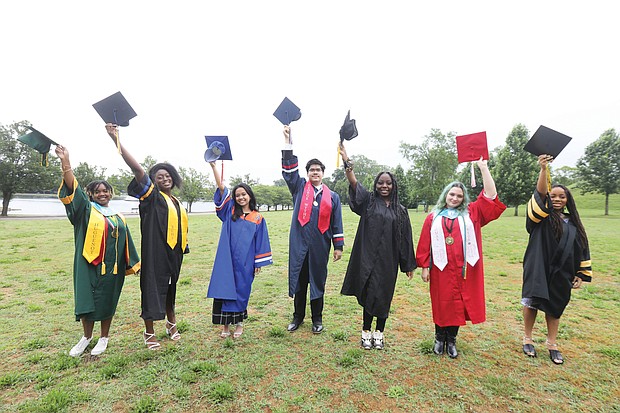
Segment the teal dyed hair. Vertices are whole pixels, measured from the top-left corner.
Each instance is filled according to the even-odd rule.
[[[458,181],[454,181],[444,187],[440,196],[439,197],[435,206],[433,209],[433,212],[439,212],[446,208],[446,198],[448,193],[451,188],[456,187],[462,189],[464,197],[462,203],[455,209],[461,214],[467,211],[468,205],[470,203],[470,199],[466,188],[464,184]]]

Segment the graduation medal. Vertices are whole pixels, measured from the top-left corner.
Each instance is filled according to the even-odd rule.
[[[319,205],[317,201],[315,201],[317,200],[313,201],[313,205],[316,206],[318,206]]]
[[[452,245],[454,242],[454,238],[451,236],[449,236],[445,238],[445,243],[448,245]]]
[[[451,245],[454,243],[454,239],[451,235],[454,225],[454,219],[450,220],[449,221],[446,217],[442,217],[442,222],[448,233],[448,237],[445,237],[445,242],[447,245]],[[450,221],[450,225],[448,228],[447,222]]]

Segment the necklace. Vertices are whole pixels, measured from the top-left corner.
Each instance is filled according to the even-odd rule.
[[[445,217],[442,217],[442,222],[445,228],[448,233],[448,235],[445,239],[445,243],[448,245],[452,245],[454,243],[454,239],[452,236],[452,232],[454,225],[454,219],[450,220]],[[448,228],[447,222],[449,221],[450,222],[450,226]]]

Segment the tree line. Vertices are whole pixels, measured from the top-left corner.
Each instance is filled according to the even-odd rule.
[[[372,188],[376,175],[383,171],[391,171],[397,180],[400,202],[408,208],[422,207],[425,212],[433,205],[445,185],[454,180],[470,182],[470,168],[459,167],[454,132],[443,133],[440,129],[433,129],[422,138],[422,144],[415,145],[401,141],[399,150],[406,162],[405,166],[399,165],[392,167],[380,164],[362,154],[352,156],[358,181],[367,188]],[[60,161],[54,156],[48,156],[48,167],[41,166],[41,155],[17,141],[17,137],[25,133],[29,122],[21,121],[7,126],[0,124],[0,188],[3,200],[1,216],[7,216],[10,199],[17,193],[53,193],[58,186]],[[609,195],[618,193],[620,188],[620,135],[613,129],[608,129],[595,141],[589,145],[574,167],[567,166],[552,169],[553,181],[585,193],[600,193],[605,195],[605,216],[609,211]],[[527,202],[534,188],[538,173],[536,157],[522,149],[531,136],[525,125],[516,124],[506,138],[505,143],[491,152],[488,164],[496,183],[500,199],[518,215],[518,207]],[[268,210],[288,209],[292,208],[292,199],[283,179],[276,180],[270,185],[265,185],[248,175],[230,177],[230,187],[244,181],[252,188],[261,207]],[[215,185],[209,175],[192,168],[179,167],[179,172],[185,184],[176,194],[186,205],[190,213],[194,202],[212,199]],[[106,179],[114,188],[116,194],[123,194],[133,176],[130,171],[119,169],[116,173],[108,174],[106,168],[81,162],[74,169],[74,173],[80,184],[85,185],[93,180]],[[346,202],[348,198],[348,185],[343,168],[334,171],[330,177],[324,177],[324,182]],[[146,171],[158,161],[148,155],[141,164]],[[476,187],[472,188],[472,195],[482,191],[482,178],[476,175]]]

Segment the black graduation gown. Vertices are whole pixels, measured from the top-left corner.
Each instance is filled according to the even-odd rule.
[[[179,223],[178,234],[178,240],[174,249],[170,248],[167,242],[168,207],[165,199],[155,184],[145,175],[144,182],[140,183],[133,179],[128,187],[128,194],[141,200],[140,201],[139,209],[141,221],[141,252],[142,262],[140,282],[142,311],[141,317],[146,320],[161,320],[165,318],[167,300],[171,302],[173,307],[176,299],[176,286],[179,276],[183,259],[181,217],[180,204],[174,203]]]
[[[555,238],[549,215],[552,211],[551,201],[548,196],[544,198],[536,190],[528,204],[526,223],[526,229],[530,235],[523,262],[523,275],[522,298],[527,299],[529,305],[555,317],[560,318],[571,297],[572,281],[576,275],[586,282],[591,281],[591,265],[589,249],[581,247],[578,241],[577,229],[570,219],[563,225],[563,234],[559,241]]]
[[[340,294],[355,296],[362,307],[371,315],[382,318],[387,318],[394,293],[399,265],[402,272],[413,271],[416,267],[411,226],[407,210],[401,205],[397,206],[402,210],[402,216],[399,220],[395,211],[387,207],[384,201],[378,199],[373,203],[373,196],[358,182],[355,191],[349,186],[349,203],[351,210],[360,216],[360,220],[342,288]]]

